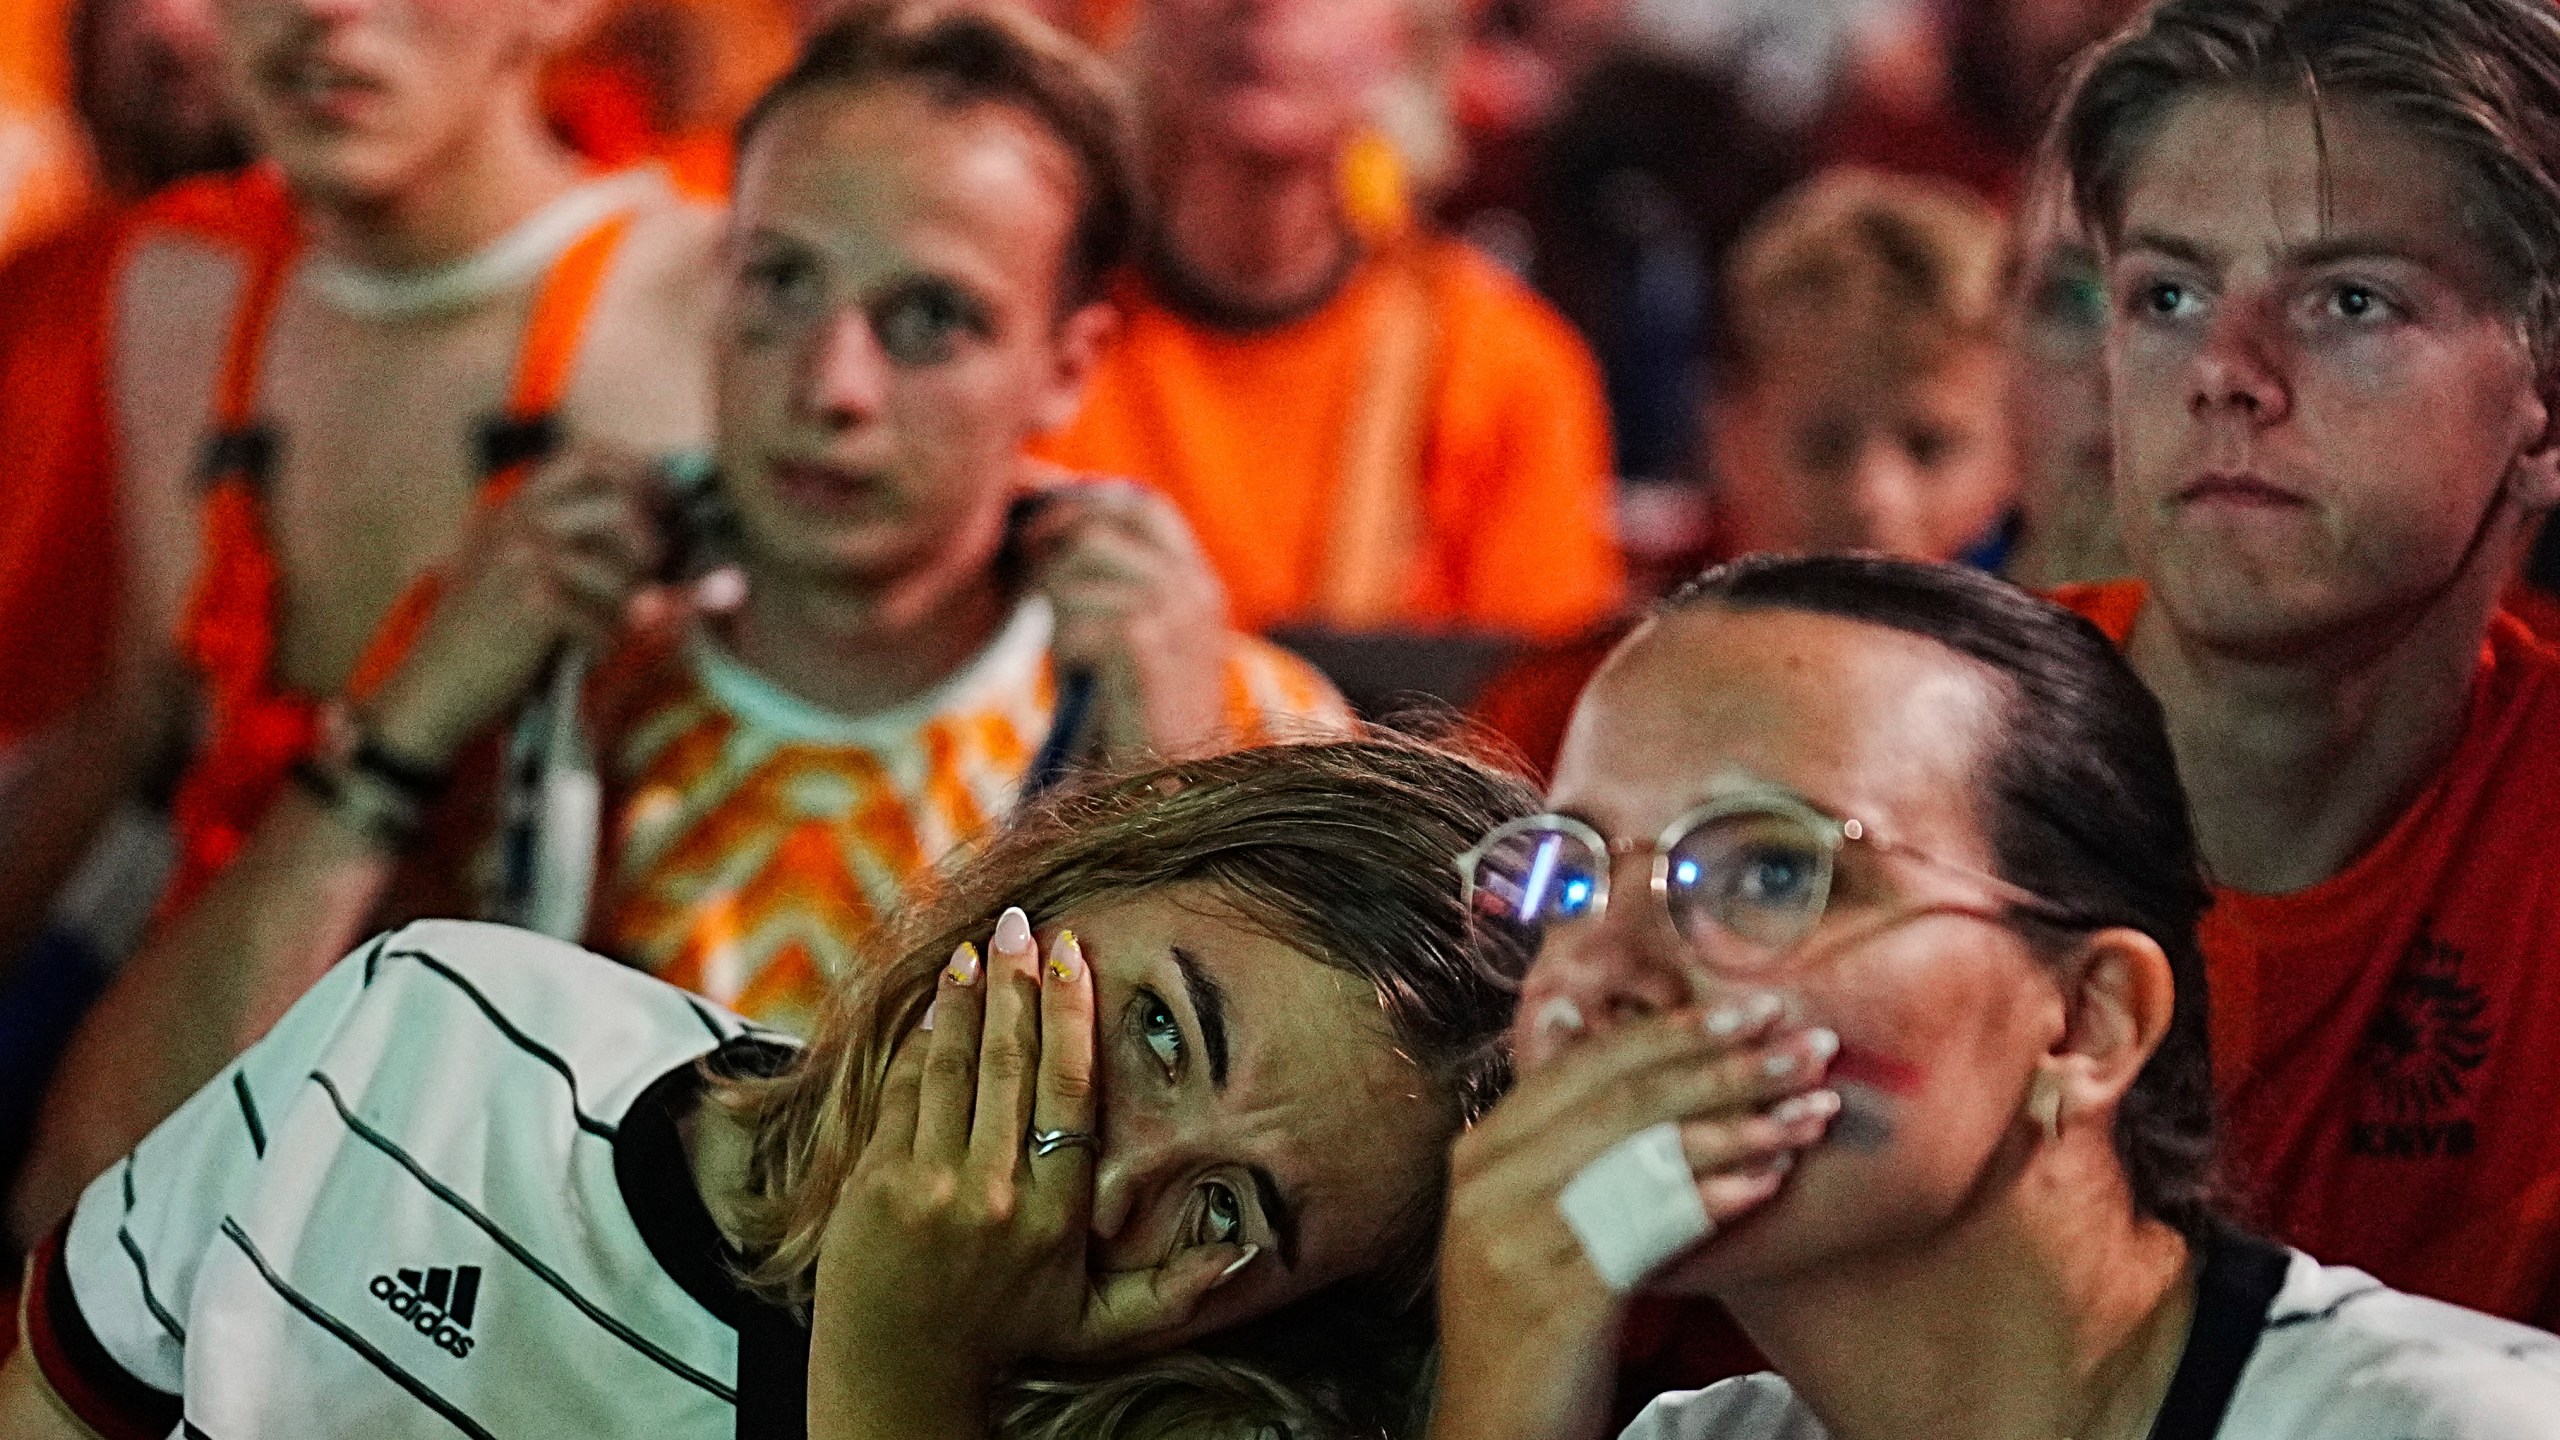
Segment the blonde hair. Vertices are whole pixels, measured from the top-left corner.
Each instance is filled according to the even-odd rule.
[[[2003,312],[2009,248],[2006,224],[1999,212],[1958,185],[1855,167],[1839,167],[1823,172],[1778,200],[1744,233],[1730,262],[1727,285],[1731,321],[1728,365],[1736,379],[1750,379],[1778,348],[1809,333],[1839,336],[1881,362],[1907,373],[1932,371],[1955,347],[1997,339]]]
[[[948,957],[961,941],[983,942],[1004,906],[1020,904],[1038,926],[1072,909],[1183,884],[1207,884],[1243,923],[1375,986],[1382,1017],[1401,1053],[1446,1095],[1451,1132],[1486,1110],[1509,1081],[1508,1059],[1500,1043],[1522,957],[1474,934],[1451,861],[1491,828],[1534,807],[1535,795],[1518,776],[1455,750],[1383,735],[1279,746],[1178,763],[1061,796],[1022,813],[891,932],[865,979],[839,988],[823,1006],[810,1044],[780,1076],[725,1080],[716,1093],[756,1135],[741,1239],[754,1260],[745,1280],[769,1297],[805,1304],[827,1219],[871,1128],[877,1095],[896,1044],[918,1024]],[[1371,1285],[1405,1304],[1426,1287],[1436,1240],[1440,1175],[1434,1174],[1401,1215],[1380,1218],[1390,1257]]]

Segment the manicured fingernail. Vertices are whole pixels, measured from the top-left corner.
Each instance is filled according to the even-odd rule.
[[[1256,1244],[1248,1244],[1243,1248],[1242,1252],[1223,1269],[1212,1283],[1212,1288],[1223,1284],[1245,1269],[1259,1255],[1260,1247]]]
[[[1757,1174],[1763,1178],[1775,1179],[1782,1176],[1792,1169],[1796,1158],[1792,1151],[1777,1153],[1757,1168]]]
[[[1556,996],[1549,1001],[1540,1009],[1532,1028],[1534,1034],[1543,1037],[1555,1031],[1579,1033],[1586,1028],[1586,1022],[1577,1004],[1568,997]]]
[[[965,986],[974,984],[979,977],[981,966],[979,953],[974,945],[964,941],[957,947],[945,971],[945,979],[954,985]]]
[[[1770,1117],[1782,1124],[1791,1125],[1816,1119],[1828,1118],[1838,1113],[1841,1106],[1841,1098],[1835,1091],[1821,1090],[1792,1097],[1771,1109]]]
[[[1775,992],[1763,992],[1753,996],[1745,1005],[1747,1025],[1761,1024],[1777,1018],[1786,1009],[1786,1000]]]
[[[1061,931],[1052,945],[1048,967],[1051,977],[1061,981],[1071,981],[1077,978],[1083,964],[1080,944],[1071,928]]]
[[[1745,1009],[1736,1005],[1725,1005],[1718,1007],[1709,1013],[1705,1022],[1705,1030],[1711,1037],[1728,1038],[1740,1032],[1749,1022]]]
[[[919,1030],[930,1033],[934,1027],[939,998],[929,1003],[920,1021]]]
[[[1836,1056],[1840,1047],[1840,1040],[1836,1033],[1826,1028],[1818,1028],[1806,1033],[1805,1046],[1811,1059],[1816,1063],[1824,1063]]]
[[[997,954],[1017,958],[1034,952],[1032,928],[1025,912],[1018,907],[1008,907],[1000,916],[993,934],[992,947]]]
[[[1770,1078],[1783,1078],[1794,1073],[1802,1064],[1800,1057],[1791,1049],[1781,1049],[1767,1055],[1763,1061],[1764,1074]]]

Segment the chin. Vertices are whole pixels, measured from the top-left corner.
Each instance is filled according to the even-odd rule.
[[[387,200],[401,192],[422,167],[412,149],[396,142],[365,135],[317,136],[298,134],[264,145],[296,193],[334,204],[356,206]]]

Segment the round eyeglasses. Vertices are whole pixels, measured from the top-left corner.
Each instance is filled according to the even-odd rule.
[[[1550,930],[1600,918],[1609,903],[1611,872],[1618,857],[1645,849],[1651,854],[1651,890],[1672,929],[1688,949],[1724,969],[1772,962],[1810,933],[1825,914],[1842,846],[1853,842],[1972,880],[2008,908],[1998,919],[2020,916],[2058,921],[2059,907],[1999,877],[1876,837],[1857,819],[1835,817],[1790,793],[1755,792],[1713,800],[1676,818],[1649,847],[1637,840],[1610,841],[1585,822],[1564,814],[1541,814],[1510,822],[1455,860],[1472,913],[1514,929],[1534,949]]]

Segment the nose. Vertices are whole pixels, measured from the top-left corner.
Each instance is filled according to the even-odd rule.
[[[1898,436],[1888,433],[1871,435],[1863,446],[1850,479],[1847,501],[1849,529],[1847,548],[1859,548],[1922,559],[1942,558],[1924,553],[1926,546],[1918,520],[1924,481],[1918,465]]]
[[[1695,977],[1685,949],[1656,911],[1647,856],[1632,854],[1619,857],[1607,906],[1599,917],[1549,933],[1524,983],[1519,1014],[1527,1033],[1518,1035],[1517,1051],[1531,1067],[1548,1057],[1577,1031],[1602,1032],[1681,1008],[1695,1000]],[[1553,1017],[1567,1013],[1557,1002],[1566,1002],[1579,1025],[1559,1025]]]
[[[801,370],[798,401],[802,419],[830,432],[855,429],[874,417],[882,405],[890,363],[866,316],[856,310],[837,314],[815,329]]]
[[[1106,1114],[1098,1127],[1093,1205],[1089,1230],[1109,1251],[1111,1242],[1119,1240],[1173,1162],[1169,1138],[1160,1127],[1141,1121],[1116,1122]]]
[[[2289,411],[2289,394],[2279,362],[2280,345],[2269,322],[2268,302],[2233,298],[2209,322],[2193,364],[2189,402],[2191,411],[2200,421],[2227,416],[2259,427],[2276,423]]]

